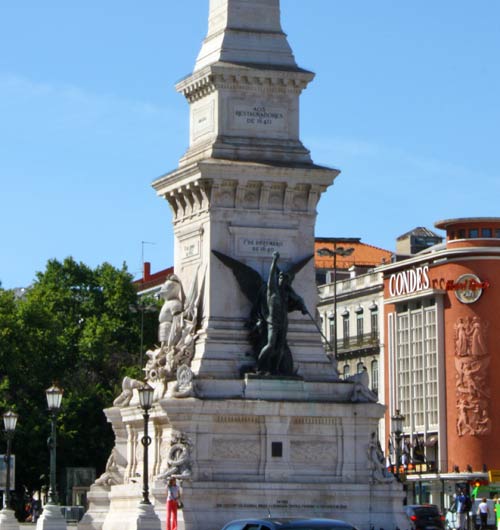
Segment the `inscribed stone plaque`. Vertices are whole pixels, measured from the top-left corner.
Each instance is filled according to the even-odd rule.
[[[246,130],[281,133],[286,132],[287,126],[287,120],[286,118],[287,112],[286,108],[277,106],[271,106],[267,104],[258,102],[250,103],[246,101],[232,101],[230,107],[230,117],[232,128],[238,130]]]
[[[275,251],[280,252],[280,255],[286,255],[289,253],[288,246],[288,241],[280,238],[252,237],[246,237],[242,236],[237,238],[237,249],[238,255],[244,256],[261,257],[265,257],[272,256]]]
[[[192,117],[192,130],[193,138],[195,139],[203,135],[214,131],[214,105],[212,101],[208,104],[197,108],[193,110]]]

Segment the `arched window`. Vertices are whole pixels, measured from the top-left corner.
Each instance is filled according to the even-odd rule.
[[[343,368],[343,376],[345,380],[350,374],[350,367],[347,363]]]
[[[358,344],[361,344],[363,340],[364,326],[363,312],[361,308],[361,311],[356,310],[356,326],[357,340]]]
[[[343,322],[343,343],[344,347],[348,347],[349,343],[350,333],[349,312],[348,310],[344,310],[344,312],[342,312]]]
[[[361,361],[357,363],[357,373],[359,373],[363,372],[364,368],[364,365],[362,361]]]
[[[335,335],[335,313],[332,311],[330,311],[327,316],[328,317],[329,333],[329,337],[331,344],[334,339]]]

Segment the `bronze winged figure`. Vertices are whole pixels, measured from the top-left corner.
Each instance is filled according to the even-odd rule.
[[[309,262],[313,255],[308,256],[281,270],[278,266],[279,252],[274,252],[267,283],[256,270],[240,261],[215,250],[211,250],[213,254],[232,271],[243,293],[252,305],[248,321],[249,341],[252,347],[252,354],[255,360],[255,373],[262,375],[291,376],[296,375],[293,364],[293,357],[287,341],[288,323],[288,313],[299,310],[304,314],[308,314],[304,301],[294,290],[291,285],[296,274]]]

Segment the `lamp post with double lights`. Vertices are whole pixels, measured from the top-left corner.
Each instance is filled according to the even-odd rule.
[[[395,415],[391,417],[392,427],[392,432],[394,436],[395,440],[396,472],[396,476],[397,480],[400,480],[401,451],[401,443],[403,431],[403,426],[405,418],[400,412],[399,409],[396,409]]]
[[[350,255],[354,252],[354,247],[346,248],[339,246],[338,248],[335,241],[333,250],[325,247],[317,250],[317,254],[322,257],[333,257],[333,283],[334,287],[333,300],[333,316],[334,327],[333,350],[334,358],[337,359],[338,348],[337,341],[337,287],[336,283],[337,277],[337,256],[346,257]]]
[[[3,502],[3,507],[0,513],[0,530],[19,530],[19,524],[15,518],[14,511],[11,506],[10,498],[11,480],[11,462],[12,442],[17,422],[18,416],[15,412],[9,411],[3,414],[4,430],[7,444],[6,451],[4,458],[6,466],[6,478]]]
[[[54,384],[46,390],[46,396],[48,408],[51,418],[51,433],[48,439],[48,445],[50,453],[50,479],[47,504],[44,507],[42,514],[37,522],[37,530],[61,530],[66,529],[66,522],[58,505],[58,498],[56,480],[56,474],[57,422],[57,415],[60,409],[64,390]]]

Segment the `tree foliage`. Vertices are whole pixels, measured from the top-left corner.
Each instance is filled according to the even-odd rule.
[[[44,391],[54,382],[64,389],[63,403],[58,421],[57,469],[61,471],[65,467],[95,467],[98,473],[102,472],[113,443],[113,435],[102,410],[112,405],[113,400],[120,392],[122,379],[126,375],[136,378],[142,378],[139,356],[142,326],[144,346],[149,347],[155,343],[157,313],[141,313],[138,298],[130,275],[124,266],[119,270],[106,263],[93,269],[68,257],[62,262],[50,259],[44,272],[37,274],[36,280],[20,299],[12,291],[0,289],[0,406],[2,412],[12,407],[20,414],[13,445],[16,456],[16,483],[18,491],[24,486],[27,491],[38,490],[42,482],[41,475],[48,475],[49,455],[46,443],[50,428]]]

